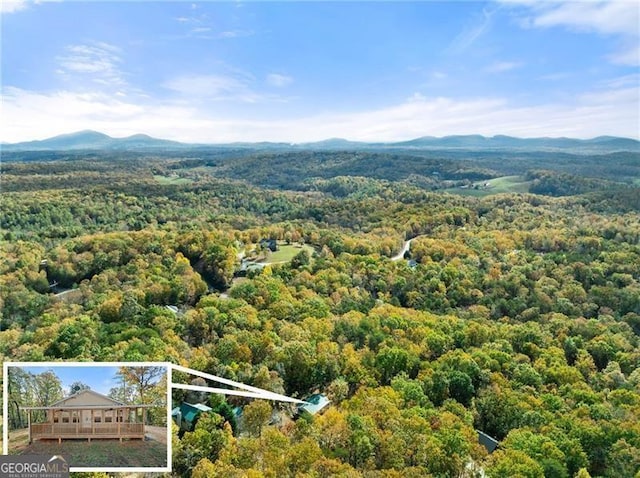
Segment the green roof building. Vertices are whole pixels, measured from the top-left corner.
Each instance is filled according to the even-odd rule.
[[[203,404],[191,404],[184,402],[179,406],[173,409],[171,414],[173,419],[182,431],[192,431],[201,413],[208,412],[213,409]]]

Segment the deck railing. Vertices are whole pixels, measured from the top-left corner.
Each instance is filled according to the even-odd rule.
[[[126,437],[144,436],[144,423],[97,423],[88,425],[79,423],[73,424],[47,423],[37,423],[31,425],[32,438],[82,438],[107,436],[121,436]]]

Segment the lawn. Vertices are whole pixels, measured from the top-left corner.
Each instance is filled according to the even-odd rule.
[[[165,185],[176,185],[189,184],[194,183],[192,179],[180,177],[176,175],[167,176],[161,175],[154,175],[154,179],[159,183]]]
[[[54,440],[39,440],[28,445],[27,429],[10,432],[8,454],[19,455],[29,454],[48,455],[62,455],[71,467],[167,467],[167,444],[148,438],[144,440],[132,440],[120,442],[116,440],[92,440],[89,444],[88,440],[65,440],[60,444]]]
[[[311,256],[315,250],[311,246],[307,245],[295,244],[288,245],[286,244],[282,245],[278,244],[278,250],[269,254],[266,258],[260,262],[268,264],[283,263],[291,261],[297,254],[304,249],[308,251]]]
[[[450,188],[443,190],[449,193],[470,196],[482,197],[502,193],[526,193],[529,191],[530,181],[525,181],[521,176],[504,176],[476,183],[473,184],[479,186],[479,190],[472,187],[467,189],[455,188]],[[489,183],[489,186],[485,187],[485,183]]]

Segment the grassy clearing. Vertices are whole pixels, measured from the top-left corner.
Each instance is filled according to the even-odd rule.
[[[193,183],[193,180],[188,178],[183,178],[176,175],[167,176],[161,175],[154,175],[154,179],[159,183],[165,185],[174,185],[189,184]]]
[[[65,440],[60,444],[54,440],[38,440],[28,446],[27,430],[10,431],[9,442],[9,454],[15,454],[62,455],[71,467],[165,467],[167,463],[167,445],[154,440],[133,440],[120,442],[116,440],[94,440],[90,443],[86,440]]]
[[[307,250],[312,255],[314,251],[313,247],[306,244],[303,245],[299,244],[293,244],[289,245],[285,244],[283,245],[279,245],[278,251],[273,252],[269,254],[265,259],[260,261],[261,262],[268,264],[282,263],[291,261],[302,249]]]
[[[450,188],[443,190],[449,193],[470,196],[482,197],[502,193],[526,193],[529,191],[530,181],[525,181],[521,176],[505,176],[485,181],[474,183],[472,187],[467,189],[455,188]],[[476,185],[479,189],[474,189]],[[490,185],[485,186],[486,182]]]
[[[22,450],[28,446],[28,429],[23,429],[15,430],[9,432],[8,449],[9,454],[20,454]]]

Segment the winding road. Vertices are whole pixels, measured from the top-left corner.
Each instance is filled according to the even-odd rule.
[[[411,243],[413,240],[424,236],[425,235],[419,235],[405,241],[401,250],[399,253],[391,257],[392,262],[393,261],[397,261],[403,259],[405,253],[410,250]]]

